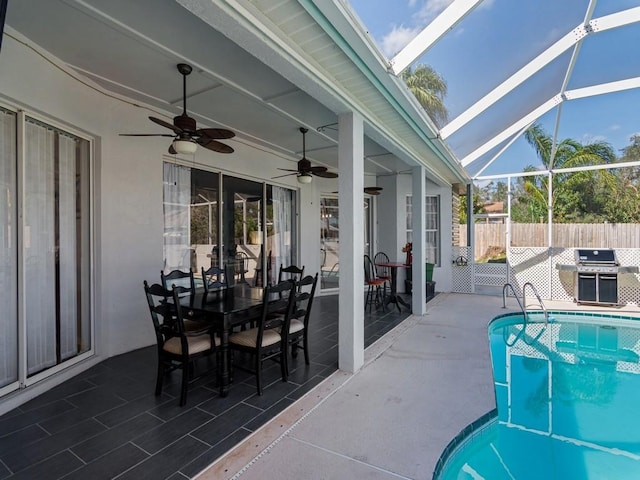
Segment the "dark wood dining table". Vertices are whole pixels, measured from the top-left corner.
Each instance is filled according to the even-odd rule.
[[[199,290],[194,295],[182,297],[181,302],[185,318],[196,317],[213,325],[214,329],[220,336],[220,350],[218,374],[219,378],[220,396],[226,396],[229,388],[231,368],[229,350],[229,334],[235,327],[244,325],[259,318],[262,312],[263,288],[252,287],[246,284],[238,284],[225,289],[207,293]]]
[[[385,305],[392,303],[396,304],[396,306],[401,313],[401,304],[411,310],[411,306],[400,297],[397,293],[397,272],[399,268],[408,268],[412,265],[399,262],[379,262],[374,265],[381,267],[389,268],[391,277],[390,293],[385,302]]]

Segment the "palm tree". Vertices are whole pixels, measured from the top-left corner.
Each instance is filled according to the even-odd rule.
[[[558,221],[584,220],[586,218],[603,216],[606,200],[603,196],[603,185],[610,183],[608,178],[611,174],[605,170],[555,174],[552,201],[554,215]],[[553,148],[553,138],[538,124],[534,124],[524,134],[527,141],[536,151],[537,155],[548,170],[556,168],[565,168],[612,163],[616,161],[616,155],[611,145],[605,142],[596,142],[584,145],[573,139],[564,139],[558,143],[554,153]],[[524,184],[524,189],[529,197],[530,207],[537,205],[546,209],[548,186],[548,177],[528,177]],[[533,170],[532,166],[525,170]]]
[[[443,77],[428,65],[421,64],[416,66],[413,70],[410,67],[402,72],[401,77],[419,102],[438,127],[442,127],[447,122],[448,114],[444,101],[447,91],[447,84]]]

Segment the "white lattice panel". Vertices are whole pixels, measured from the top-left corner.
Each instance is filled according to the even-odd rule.
[[[474,266],[474,280],[476,285],[497,286],[502,287],[507,281],[507,263],[476,263]]]
[[[631,273],[619,274],[618,292],[619,296],[618,300],[620,304],[629,305],[640,305],[640,275]],[[616,256],[621,266],[640,266],[640,249],[616,249]]]
[[[546,299],[552,298],[549,289],[549,248],[517,247],[510,248],[508,257],[511,269],[509,281],[520,293],[523,285],[528,282],[534,285],[541,298]]]
[[[467,247],[452,246],[452,253],[453,256],[452,261],[453,264],[452,269],[452,291],[459,293],[473,293],[472,280],[472,268],[470,262],[465,266],[459,266],[455,264],[456,259],[459,257],[469,258],[471,248]]]
[[[568,301],[572,301],[575,293],[575,274],[571,271],[559,271],[555,266],[559,264],[570,265],[575,265],[574,249],[560,248],[551,248],[551,257],[552,273],[551,271],[552,293],[551,298],[555,300]]]

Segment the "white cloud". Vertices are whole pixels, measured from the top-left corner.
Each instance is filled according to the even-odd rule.
[[[395,27],[382,39],[382,51],[390,58],[396,54],[414,38],[421,30],[420,28],[409,28],[402,25],[401,26]]]
[[[619,130],[621,127],[622,126],[618,124],[614,124],[609,127],[610,130],[615,131]]]
[[[587,133],[583,134],[580,144],[581,143],[584,145],[588,145],[596,143],[605,142],[607,141],[607,137],[603,135],[596,135]]]
[[[408,6],[410,7],[408,8],[412,8],[416,5],[417,1],[418,0],[409,0]]]
[[[427,24],[448,7],[454,0],[426,0],[420,10],[414,14],[414,18],[418,19],[423,25]]]

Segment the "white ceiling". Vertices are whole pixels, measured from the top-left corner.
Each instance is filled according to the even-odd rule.
[[[232,146],[237,142],[253,142],[295,162],[300,157],[302,146],[300,126],[307,126],[307,157],[315,164],[322,164],[337,172],[337,114],[327,107],[331,103],[319,101],[220,33],[173,0],[20,0],[9,2],[6,24],[106,89],[163,110],[180,113],[182,108],[182,78],[175,65],[182,62],[192,65],[194,69],[187,82],[187,110],[198,122],[198,127],[221,127],[233,130],[237,136],[224,142]],[[376,175],[406,170],[410,167],[370,138],[365,139],[365,173]],[[124,124],[121,133],[168,133],[150,121],[147,132],[129,132]],[[141,139],[138,141],[166,141],[166,139]]]

